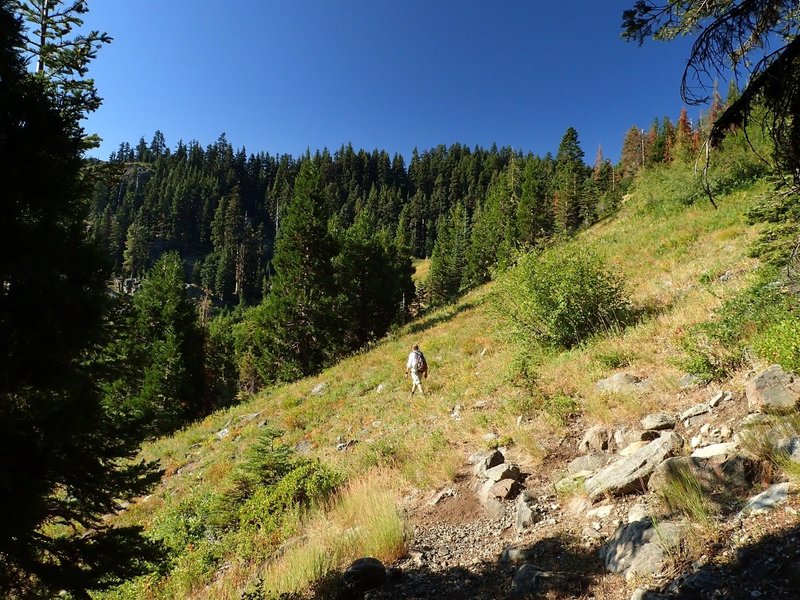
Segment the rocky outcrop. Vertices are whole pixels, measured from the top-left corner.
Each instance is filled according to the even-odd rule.
[[[617,373],[607,378],[599,381],[595,385],[597,392],[612,393],[620,393],[633,392],[649,388],[648,383],[637,376],[629,373]]]
[[[682,447],[683,442],[681,437],[673,432],[669,432],[662,435],[628,457],[620,459],[603,469],[585,481],[585,489],[591,499],[596,499],[605,495],[620,495],[645,490],[650,475],[661,462],[670,457]]]

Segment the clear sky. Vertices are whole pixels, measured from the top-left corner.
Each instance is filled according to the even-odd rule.
[[[162,131],[170,148],[180,139],[211,143],[223,132],[235,147],[294,155],[324,147],[334,150],[344,143],[402,153],[408,161],[412,149],[459,142],[468,146],[497,144],[540,154],[555,152],[567,127],[576,127],[588,163],[592,163],[599,144],[607,157],[617,160],[625,131],[635,124],[646,129],[656,116],[676,119],[682,106],[678,88],[690,41],[650,42],[641,47],[620,38],[622,13],[634,0],[483,0],[281,0],[90,0],[87,26],[109,32],[115,41],[101,50],[90,71],[105,102],[85,126],[105,139],[94,155],[105,159],[123,140],[135,144],[142,135],[149,142],[156,128]]]

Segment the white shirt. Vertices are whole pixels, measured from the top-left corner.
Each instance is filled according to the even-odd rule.
[[[407,369],[414,371],[416,370],[416,351],[412,351],[409,355],[407,362]]]

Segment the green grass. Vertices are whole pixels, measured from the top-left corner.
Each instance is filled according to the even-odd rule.
[[[592,250],[626,281],[633,304],[646,308],[646,316],[626,329],[600,334],[565,352],[542,352],[532,358],[529,382],[521,384],[512,366],[520,351],[489,307],[496,287],[493,283],[465,295],[456,305],[429,313],[400,329],[365,352],[346,359],[317,376],[265,390],[178,433],[145,446],[143,458],[159,460],[167,474],[158,489],[115,518],[118,524],[141,524],[151,533],[176,536],[172,546],[180,547],[166,576],[145,577],[101,598],[238,598],[247,590],[299,591],[361,554],[391,559],[403,551],[404,526],[397,510],[401,489],[437,487],[453,479],[469,454],[483,447],[482,436],[490,430],[510,442],[520,462],[537,466],[558,443],[575,415],[622,424],[635,421],[654,407],[667,411],[681,370],[676,364],[684,354],[679,342],[687,329],[708,319],[714,309],[746,285],[753,262],[746,249],[756,232],[744,223],[743,214],[763,184],[719,198],[719,211],[703,201],[690,206],[676,201],[656,206],[653,194],[633,193],[616,216],[581,234],[567,245]],[[309,455],[345,477],[349,486],[329,503],[294,515],[270,532],[233,525],[208,536],[209,506],[234,485],[236,475],[266,426],[284,430],[280,442],[291,447],[300,442],[311,444]],[[635,399],[597,394],[594,382],[622,368],[647,376],[653,387]],[[424,398],[409,399],[410,383],[403,378],[405,359],[414,342],[421,345],[431,367]],[[743,272],[742,276],[726,283],[706,273]],[[343,452],[335,449],[338,437],[357,442]],[[460,421],[450,417],[455,405],[463,406]],[[320,395],[311,392],[322,381],[328,385]],[[517,425],[519,415],[530,418]]]

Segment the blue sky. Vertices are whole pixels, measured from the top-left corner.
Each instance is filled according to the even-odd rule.
[[[607,157],[617,160],[625,131],[634,124],[647,128],[655,116],[676,118],[681,108],[679,83],[690,42],[684,39],[669,43],[649,42],[642,47],[620,40],[621,14],[634,0],[495,1],[417,0],[394,2],[379,0],[145,0],[90,0],[87,26],[107,31],[115,41],[102,49],[90,69],[105,104],[85,124],[105,140],[94,155],[104,158],[124,140],[135,144],[142,135],[148,142],[159,128],[172,148],[179,139],[211,143],[224,131],[232,145],[254,151],[295,154],[324,147],[334,150],[344,143],[402,153],[408,161],[412,148],[427,149],[439,144],[505,145],[542,155],[556,150],[567,127],[576,127],[589,164],[601,144]]]

